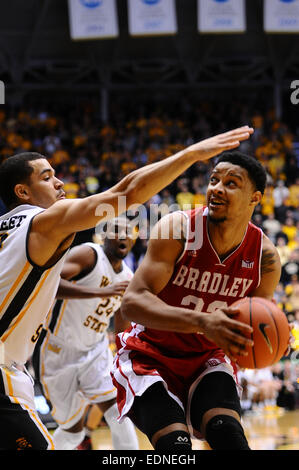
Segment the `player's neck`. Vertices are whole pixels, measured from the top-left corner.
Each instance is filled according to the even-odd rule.
[[[240,222],[238,226],[233,225],[228,221],[221,222],[216,224],[209,220],[208,225],[208,231],[211,242],[215,250],[220,257],[225,257],[229,255],[233,251],[241,244],[244,238],[247,229],[248,223],[244,223]]]
[[[114,256],[110,253],[104,249],[105,254],[107,257],[115,273],[119,273],[122,271],[123,267],[122,263],[122,259],[120,259]]]

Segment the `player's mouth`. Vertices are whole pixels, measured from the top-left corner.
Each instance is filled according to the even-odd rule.
[[[213,209],[223,207],[225,204],[225,202],[217,198],[210,198],[209,203],[209,207]]]
[[[63,199],[65,199],[66,195],[64,191],[63,191],[59,193],[57,197],[58,200]]]
[[[120,242],[118,246],[118,249],[122,251],[127,251],[128,247],[127,248],[127,243],[123,242]]]

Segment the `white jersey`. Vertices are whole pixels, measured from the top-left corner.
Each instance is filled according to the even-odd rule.
[[[8,366],[14,363],[22,365],[26,363],[31,356],[43,324],[54,300],[58,285],[65,255],[61,257],[59,261],[49,268],[42,268],[36,265],[30,260],[27,249],[28,236],[33,218],[45,209],[30,205],[21,205],[0,217],[0,327],[1,353],[0,362]]]
[[[76,350],[87,351],[93,348],[102,341],[104,346],[104,340],[111,318],[120,307],[121,303],[121,296],[112,296],[112,297],[81,299],[60,299],[55,302],[48,320],[47,329],[51,332],[50,341],[52,343],[62,344]],[[123,260],[122,265],[122,272],[116,273],[104,252],[103,248],[96,243],[85,243],[96,251],[97,259],[94,268],[90,273],[74,282],[78,285],[82,285],[92,287],[105,287],[109,285],[131,280],[133,273]]]

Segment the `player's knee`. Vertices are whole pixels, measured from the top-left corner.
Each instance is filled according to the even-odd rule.
[[[243,428],[237,419],[229,415],[223,414],[214,416],[210,419],[206,425],[205,432],[205,437],[208,443],[212,449],[217,450],[250,450],[247,440],[245,436]]]
[[[190,436],[188,432],[181,430],[176,430],[162,436],[158,439],[155,445],[155,451],[162,451],[175,452],[176,454],[191,451],[192,447]]]
[[[64,430],[59,427],[55,430],[55,431],[53,435],[53,439],[55,450],[72,450],[76,449],[79,444],[81,443],[84,438],[85,434],[84,430],[75,433]]]

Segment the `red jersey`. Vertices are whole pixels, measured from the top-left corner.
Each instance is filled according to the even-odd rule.
[[[245,235],[240,245],[229,255],[225,259],[221,260],[213,247],[209,237],[207,221],[208,209],[204,208],[183,212],[187,220],[189,234],[196,233],[196,230],[201,232],[196,243],[189,236],[183,252],[176,265],[170,280],[163,290],[157,296],[168,304],[173,306],[194,309],[211,314],[217,309],[227,307],[236,301],[250,295],[258,286],[260,282],[260,270],[262,246],[262,231],[249,221]],[[203,334],[177,333],[157,330],[132,323],[133,337],[128,338],[131,347],[138,337],[141,341],[147,343],[146,349],[150,349],[152,346],[163,354],[174,357],[191,357],[196,353],[201,353],[218,348],[215,343],[208,340]]]

